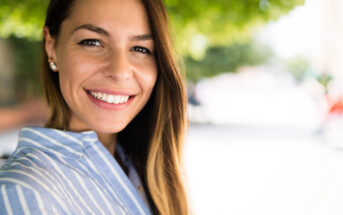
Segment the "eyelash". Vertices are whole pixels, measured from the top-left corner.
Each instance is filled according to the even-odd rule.
[[[142,53],[143,54],[151,55],[151,51],[148,49],[143,47],[137,46],[134,47],[130,50],[135,51]]]
[[[91,47],[101,47],[102,45],[102,44],[99,40],[95,39],[87,39],[80,41],[78,44],[82,46]],[[151,55],[151,51],[148,49],[140,46],[136,46],[132,48],[131,47],[131,51],[135,51],[139,52],[143,54]]]
[[[79,42],[79,45],[83,46],[92,47],[98,47],[102,46],[101,42],[99,40],[93,39],[84,39],[86,40],[81,40],[83,41]]]

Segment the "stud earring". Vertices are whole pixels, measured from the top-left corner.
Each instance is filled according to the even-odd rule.
[[[50,68],[54,71],[58,70],[57,69],[57,67],[54,62],[50,62]]]

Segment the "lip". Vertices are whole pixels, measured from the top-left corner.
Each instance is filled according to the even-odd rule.
[[[91,91],[93,92],[97,92],[109,94],[115,95],[130,96],[135,96],[137,93],[132,92],[128,91],[120,91],[105,89],[83,89],[87,92]]]
[[[133,95],[127,92],[123,92],[107,90],[86,90],[85,88],[85,91],[86,95],[90,98],[91,102],[97,106],[103,109],[109,110],[113,110],[117,111],[126,109],[131,103],[135,97],[135,95]],[[129,100],[125,103],[119,104],[111,104],[104,101],[98,99],[94,97],[90,94],[90,91],[116,95],[120,95],[129,96]]]

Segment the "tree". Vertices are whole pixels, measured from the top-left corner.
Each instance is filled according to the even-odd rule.
[[[206,48],[212,46],[225,45],[249,39],[251,35],[255,32],[258,27],[270,20],[276,20],[281,16],[287,13],[296,7],[305,3],[305,0],[215,0],[194,0],[190,1],[174,0],[165,0],[170,14],[171,20],[177,36],[175,37],[177,45],[183,55],[190,55],[195,59],[204,57]]]
[[[12,35],[16,37],[23,38],[27,38],[31,40],[40,40],[42,36],[42,29],[46,11],[49,0],[24,0],[26,1],[18,0],[1,0],[0,5],[0,37],[6,38]]]
[[[269,47],[258,45],[253,41],[241,43],[234,43],[228,46],[215,46],[211,47],[207,50],[204,58],[200,60],[194,60],[191,56],[184,57],[184,61],[187,73],[187,79],[195,83],[205,77],[210,77],[215,76],[221,73],[234,72],[241,66],[246,65],[252,66],[267,62],[272,53]]]

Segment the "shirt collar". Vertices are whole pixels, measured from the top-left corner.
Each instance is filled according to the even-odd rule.
[[[97,134],[93,131],[76,132],[66,131],[55,129],[50,128],[34,127],[26,127],[20,130],[19,137],[19,142],[18,147],[25,147],[29,145],[39,149],[43,151],[56,154],[56,156],[68,157],[78,159],[82,157],[84,152],[85,143],[92,142],[98,142],[98,138]]]

